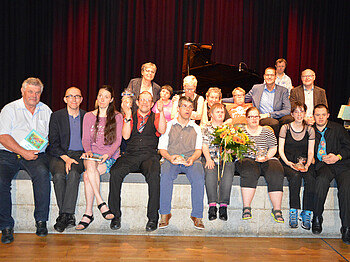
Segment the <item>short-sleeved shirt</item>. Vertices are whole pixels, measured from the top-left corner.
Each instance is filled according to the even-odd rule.
[[[212,142],[215,138],[213,134],[215,130],[216,129],[212,126],[211,122],[208,122],[202,129],[202,134],[203,144],[207,145],[209,147],[209,151],[211,159],[217,164],[219,163],[220,155],[219,150],[219,146],[217,145],[212,144]]]
[[[26,108],[24,102],[22,98],[8,104],[1,110],[0,117],[0,135],[5,135],[3,134],[11,135],[16,142],[20,144],[23,139],[34,129],[42,136],[47,139],[48,138],[50,117],[52,112],[48,106],[41,102],[38,103],[33,114]],[[10,151],[1,144],[0,145],[0,150],[5,150]],[[44,152],[46,148],[45,146],[40,152]]]
[[[280,130],[279,137],[285,140],[284,151],[285,155],[289,161],[296,163],[299,156],[300,157],[306,157],[307,159],[308,153],[308,145],[310,140],[315,140],[315,130],[310,126],[305,125],[302,131],[298,132],[293,129],[291,123],[282,126]]]
[[[196,149],[202,149],[202,135],[200,127],[192,120],[189,121],[186,126],[182,127],[182,125],[178,122],[177,117],[168,123],[167,126],[166,132],[160,137],[158,145],[158,149],[162,149],[167,150],[170,155],[177,154],[183,154],[186,159],[192,155]]]
[[[280,79],[277,75],[275,82],[277,85],[282,86],[288,89],[289,95],[292,88],[293,88],[291,79],[288,75],[287,76],[284,72],[283,75]]]
[[[276,136],[275,136],[273,131],[269,128],[262,126],[262,129],[259,135],[255,136],[252,135],[247,132],[246,127],[247,126],[243,126],[243,130],[247,135],[251,141],[255,143],[253,147],[254,147],[256,151],[266,150],[267,152],[270,148],[277,147],[277,141]],[[249,149],[247,153],[248,154],[244,154],[245,157],[249,157],[255,159],[256,155],[253,151]]]

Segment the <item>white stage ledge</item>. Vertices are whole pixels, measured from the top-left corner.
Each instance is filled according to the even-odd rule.
[[[323,229],[322,235],[314,235],[309,231],[305,230],[300,227],[296,229],[290,229],[288,225],[289,195],[286,178],[284,189],[282,208],[285,220],[284,224],[274,222],[270,214],[272,206],[268,197],[267,188],[263,177],[260,177],[255,197],[252,203],[252,210],[253,218],[249,220],[241,220],[242,202],[239,184],[239,177],[235,176],[232,187],[230,204],[228,208],[228,221],[215,220],[210,222],[207,217],[207,200],[205,195],[204,201],[205,205],[203,221],[206,229],[201,231],[195,229],[190,218],[191,206],[190,185],[185,175],[179,175],[174,186],[172,208],[172,216],[168,229],[158,229],[150,233],[145,231],[145,226],[147,222],[146,210],[148,195],[148,188],[142,175],[136,173],[127,176],[122,188],[122,221],[120,230],[114,231],[109,228],[109,221],[103,219],[95,204],[94,213],[95,220],[85,231],[77,231],[73,228],[67,230],[63,233],[72,234],[78,233],[91,234],[154,235],[179,236],[199,236],[246,237],[250,236],[259,237],[340,237],[340,222],[337,195],[337,190],[333,184],[329,191],[325,207]],[[32,185],[28,175],[22,170],[13,181],[12,186],[13,216],[15,220],[15,232],[31,233],[35,232],[35,224],[33,216],[34,207]],[[48,225],[49,233],[57,233],[53,228],[58,212],[53,186],[51,183],[51,198],[50,215]],[[85,205],[83,181],[80,185],[80,189],[76,211],[77,224],[84,213]],[[102,197],[107,201],[109,188],[108,182],[101,182]],[[102,175],[101,181],[108,181],[109,175]]]

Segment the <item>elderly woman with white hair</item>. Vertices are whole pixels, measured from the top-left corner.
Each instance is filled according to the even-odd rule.
[[[191,117],[192,120],[196,120],[196,123],[199,124],[202,117],[204,105],[204,98],[196,93],[197,81],[196,77],[192,75],[187,75],[183,80],[183,86],[184,92],[181,96],[186,96],[190,98],[193,102],[194,104],[194,108],[192,112]],[[177,115],[178,101],[180,97],[180,96],[174,96],[173,101],[173,106],[171,116],[172,120]]]
[[[137,109],[136,101],[138,97],[143,91],[147,91],[152,95],[153,99],[153,103],[156,103],[157,100],[159,100],[160,96],[161,87],[156,83],[153,81],[156,73],[157,68],[155,64],[150,62],[143,64],[141,68],[141,73],[142,77],[140,78],[135,78],[130,81],[125,91],[133,94],[133,97],[132,112],[135,112]]]

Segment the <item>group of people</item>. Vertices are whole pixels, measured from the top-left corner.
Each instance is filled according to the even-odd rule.
[[[121,189],[124,178],[130,173],[139,172],[143,174],[148,185],[148,197],[146,231],[168,228],[170,222],[173,184],[179,173],[185,173],[191,185],[192,210],[189,218],[196,229],[204,230],[203,215],[204,190],[206,190],[209,205],[208,216],[209,221],[217,219],[228,220],[227,208],[229,204],[233,177],[236,171],[240,176],[243,205],[242,210],[242,219],[247,220],[253,217],[251,205],[260,175],[265,177],[272,206],[271,217],[278,223],[284,223],[281,207],[284,175],[289,180],[289,224],[292,229],[298,227],[298,213],[300,209],[301,227],[317,234],[321,233],[323,220],[322,214],[330,183],[335,178],[337,183],[341,223],[342,240],[350,245],[350,138],[346,130],[339,124],[329,121],[329,113],[325,91],[314,85],[315,74],[310,68],[303,71],[301,77],[303,85],[295,88],[280,86],[285,83],[291,86],[291,81],[283,72],[287,61],[278,59],[275,68],[267,67],[264,74],[264,83],[256,85],[246,94],[244,89],[238,87],[233,90],[233,97],[226,100],[222,98],[221,90],[216,87],[209,88],[205,99],[196,93],[197,79],[193,76],[186,76],[183,81],[184,94],[172,97],[173,89],[169,84],[161,87],[153,81],[157,68],[152,62],[141,66],[141,78],[132,79],[126,89],[127,93],[133,95],[122,97],[121,114],[114,107],[115,98],[113,88],[105,85],[99,89],[94,110],[88,113],[79,108],[83,98],[80,88],[74,87],[67,88],[64,98],[67,107],[52,113],[48,106],[39,101],[44,86],[38,78],[29,78],[22,83],[22,98],[5,106],[0,113],[0,175],[0,225],[2,243],[10,243],[14,240],[13,233],[14,221],[11,215],[11,181],[20,169],[26,170],[33,181],[35,205],[34,215],[37,236],[46,236],[50,199],[50,176],[51,172],[59,211],[54,228],[57,232],[63,232],[66,228],[75,227],[77,231],[86,229],[94,220],[93,210],[94,198],[101,214],[110,224],[112,231],[121,228]],[[220,148],[212,143],[214,129],[226,125],[238,124],[246,135],[254,144],[254,150],[249,149],[242,159],[226,163],[223,170]],[[31,150],[21,147],[21,142],[33,129],[49,141],[48,147],[40,150]],[[83,174],[86,204],[86,209],[79,223],[75,221],[75,210],[81,173]],[[110,173],[110,188],[107,206],[100,193],[100,174]],[[300,199],[302,180],[304,180],[304,192],[301,206]],[[126,145],[121,153],[122,139]]]

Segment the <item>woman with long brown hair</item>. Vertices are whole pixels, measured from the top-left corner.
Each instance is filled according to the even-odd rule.
[[[82,156],[85,168],[84,178],[86,205],[86,209],[82,219],[75,229],[79,230],[83,230],[87,228],[94,219],[92,210],[94,198],[95,197],[99,209],[105,219],[110,220],[115,217],[111,212],[102,198],[100,192],[100,175],[108,172],[111,167],[120,155],[120,147],[122,135],[122,115],[116,111],[114,103],[114,91],[111,86],[103,85],[99,90],[97,98],[97,108],[93,111],[86,113],[83,122],[83,135],[82,142],[85,152]]]

